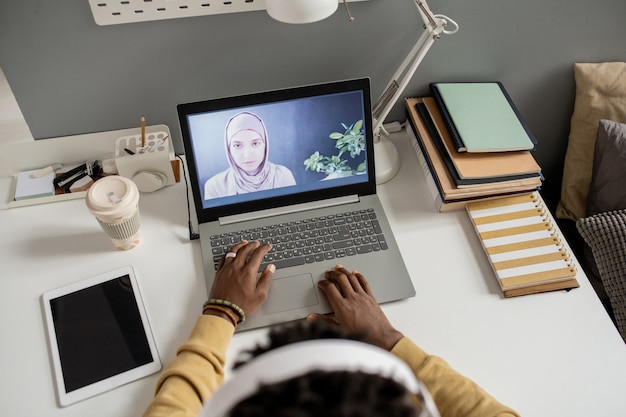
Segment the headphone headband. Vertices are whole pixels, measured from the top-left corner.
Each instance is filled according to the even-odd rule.
[[[223,417],[238,403],[255,393],[262,384],[273,384],[315,371],[324,371],[328,372],[339,371],[363,372],[378,375],[392,379],[405,387],[423,401],[424,407],[431,414],[422,414],[426,416],[439,417],[431,397],[423,385],[417,379],[407,364],[386,350],[361,342],[343,339],[320,339],[290,344],[271,350],[253,359],[233,372],[233,375],[204,405],[199,417]]]

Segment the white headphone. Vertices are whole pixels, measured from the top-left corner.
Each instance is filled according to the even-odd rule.
[[[417,380],[414,374],[407,364],[386,350],[361,342],[343,339],[320,339],[291,344],[265,352],[234,371],[233,375],[204,405],[198,417],[224,417],[238,403],[255,393],[262,384],[273,384],[314,371],[359,371],[389,378],[404,386],[418,397],[425,406],[419,417],[440,417],[432,398],[422,383]]]

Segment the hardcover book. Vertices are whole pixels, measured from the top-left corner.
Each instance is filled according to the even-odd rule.
[[[461,187],[471,185],[477,185],[518,180],[528,178],[539,178],[541,174],[541,169],[530,152],[526,151],[514,152],[501,152],[479,153],[457,152],[454,146],[433,97],[424,97],[417,100],[415,105],[429,133],[449,170],[453,175],[457,186]]]
[[[426,162],[433,174],[433,178],[443,201],[466,200],[490,196],[523,192],[539,189],[542,180],[538,177],[518,180],[501,183],[495,183],[463,188],[457,187],[450,171],[446,168],[445,164],[415,107],[414,101],[419,99],[408,99],[405,101],[408,115],[406,130],[414,149],[419,148],[423,154]]]
[[[528,128],[504,87],[500,82],[473,82],[469,83],[434,83],[430,85],[431,91],[441,111],[453,141],[458,152],[494,152],[531,150],[535,148],[536,140]]]
[[[458,152],[455,147],[440,110],[433,97],[423,97],[421,100],[426,108],[438,135],[436,136],[444,146],[445,152],[450,158],[460,178],[483,178],[525,174],[537,174],[541,173],[541,169],[530,151],[478,153]]]

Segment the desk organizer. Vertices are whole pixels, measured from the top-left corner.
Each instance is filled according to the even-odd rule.
[[[59,194],[15,201],[16,179],[20,172],[38,169],[58,163],[68,168],[74,167],[101,155],[111,155],[112,159],[116,154],[117,145],[125,138],[139,138],[139,142],[126,139],[126,144],[132,152],[141,149],[141,129],[133,128],[108,131],[38,140],[19,142],[0,143],[0,209],[26,206],[84,198],[87,191]],[[164,133],[169,137],[163,142],[164,149],[160,150],[156,147],[154,153],[159,155],[155,162],[155,168],[162,170],[164,177],[164,185],[180,181],[180,164],[175,155],[168,125],[159,124],[146,127],[147,147],[150,143],[150,138],[156,138],[160,140],[157,136]],[[136,158],[137,163],[153,159],[148,154],[146,159]],[[136,172],[130,167],[124,167],[125,172],[131,172],[133,176]],[[165,167],[164,155],[169,163],[169,169]],[[127,161],[122,161],[121,166]],[[131,156],[127,154],[122,156]]]
[[[142,145],[142,135],[134,135],[121,137],[116,140],[115,161],[119,175],[129,178],[136,182],[141,191],[155,191],[141,188],[144,181],[148,182],[144,187],[159,189],[163,186],[172,185],[177,181],[170,161],[176,160],[172,141],[167,131],[157,131],[145,135],[145,139]]]

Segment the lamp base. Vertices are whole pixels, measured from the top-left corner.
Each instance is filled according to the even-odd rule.
[[[387,138],[381,135],[379,140],[375,141],[374,146],[375,169],[376,181],[377,185],[385,183],[392,179],[398,172],[400,165],[399,155],[396,146]]]

